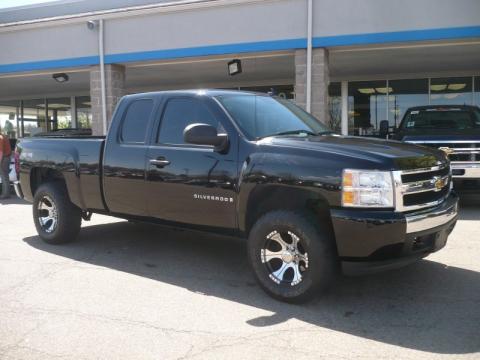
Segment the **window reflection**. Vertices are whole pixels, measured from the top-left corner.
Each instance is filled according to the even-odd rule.
[[[430,92],[430,103],[436,105],[470,105],[472,102],[472,77],[453,77],[451,78],[439,78],[431,79]]]
[[[474,101],[474,105],[480,106],[480,77],[475,77],[474,80],[475,86]]]
[[[28,100],[24,100],[23,105],[22,130],[23,136],[31,136],[37,134],[41,132],[47,131],[46,114],[46,108],[44,99],[32,99]]]
[[[425,105],[429,105],[428,92],[428,79],[413,79],[411,80],[393,80],[389,81],[390,90],[389,101],[389,126],[393,128],[397,127],[401,121],[407,109],[411,107]]]
[[[328,111],[327,125],[330,129],[337,132],[341,132],[341,83],[336,82],[329,85]]]
[[[91,128],[92,117],[91,104],[91,100],[89,96],[80,96],[75,98],[76,104],[76,108],[77,126],[78,128],[87,129]]]
[[[72,120],[71,111],[70,98],[54,98],[47,100],[48,112],[48,119],[49,121],[48,126],[48,130],[67,129],[72,127]]]
[[[362,81],[358,82],[349,82],[349,118],[353,119],[353,135],[375,135],[378,130],[380,122],[387,119],[387,96],[389,89],[386,81]]]
[[[2,133],[7,134],[11,139],[18,138],[18,119],[20,101],[0,101],[0,125]]]

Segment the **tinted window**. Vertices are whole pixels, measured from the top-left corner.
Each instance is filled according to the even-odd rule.
[[[243,131],[250,138],[260,138],[286,132],[301,131],[316,133],[320,133],[329,129],[318,120],[288,100],[266,96],[248,95],[226,95],[224,96],[219,96],[218,99]]]
[[[153,101],[149,99],[143,99],[132,102],[128,108],[123,123],[121,133],[121,140],[126,143],[144,143],[145,141],[149,120],[153,106]]]
[[[184,129],[189,125],[195,123],[201,123],[211,125],[218,129],[219,125],[218,121],[213,116],[208,109],[205,104],[195,99],[183,98],[179,98],[168,101],[161,123],[158,142],[172,144],[184,144],[183,135]]]

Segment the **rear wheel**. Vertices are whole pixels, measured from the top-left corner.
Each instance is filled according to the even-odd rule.
[[[33,215],[35,226],[40,237],[46,242],[52,244],[60,244],[69,242],[75,240],[80,230],[81,224],[81,210],[70,201],[65,185],[61,182],[53,182],[40,185],[35,194],[33,204]]]
[[[257,280],[263,289],[272,296],[282,301],[291,302],[303,302],[310,299],[328,286],[334,278],[337,260],[332,237],[327,229],[321,229],[313,219],[307,214],[290,211],[275,211],[266,214],[257,221],[250,233],[248,241],[249,260]]]

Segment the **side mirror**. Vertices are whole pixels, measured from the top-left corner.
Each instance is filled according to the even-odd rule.
[[[387,138],[387,137],[389,133],[389,124],[388,120],[381,120],[379,126],[379,136],[383,138]]]
[[[215,149],[215,151],[222,152],[228,148],[228,138],[227,134],[218,134],[216,129],[212,126],[207,124],[195,123],[197,124],[191,124],[185,128],[183,134],[185,143],[200,145],[204,145],[213,146]]]

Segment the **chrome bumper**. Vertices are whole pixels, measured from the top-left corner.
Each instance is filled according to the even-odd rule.
[[[14,183],[14,187],[16,195],[20,198],[22,199],[24,198],[23,193],[21,188],[20,183],[19,181],[15,181]]]
[[[453,174],[453,178],[457,178],[462,179],[462,178],[471,179],[480,179],[480,163],[470,164],[461,164],[453,162],[451,163],[451,167]],[[464,171],[464,175],[455,175],[455,170],[460,170]]]
[[[435,228],[446,224],[456,219],[458,215],[458,196],[451,194],[447,200],[439,207],[432,210],[413,215],[406,216],[407,228],[406,233],[415,233]]]

